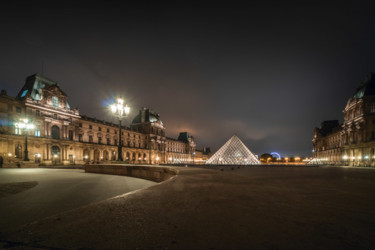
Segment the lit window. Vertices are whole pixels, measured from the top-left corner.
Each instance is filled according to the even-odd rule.
[[[371,106],[371,113],[375,113],[375,103],[372,103]]]
[[[23,97],[27,94],[28,90],[24,90],[22,94],[21,93],[21,97]]]
[[[35,131],[35,136],[40,137],[40,128],[36,128]]]
[[[54,96],[52,98],[52,104],[54,107],[58,107],[58,97]]]
[[[21,133],[21,129],[19,127],[15,127],[15,134],[20,135]]]

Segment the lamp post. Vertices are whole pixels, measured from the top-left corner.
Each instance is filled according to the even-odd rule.
[[[15,123],[16,128],[23,129],[24,129],[25,133],[25,146],[24,157],[24,161],[29,161],[28,155],[27,140],[27,134],[28,130],[34,129],[35,126],[33,124],[29,123],[28,119],[24,118],[25,119],[21,119],[21,121],[17,123]]]
[[[118,154],[118,161],[123,161],[122,152],[121,130],[121,124],[122,118],[127,117],[130,111],[130,109],[126,104],[124,107],[123,100],[118,98],[117,103],[110,105],[111,110],[114,115],[119,118],[119,135]]]
[[[194,159],[196,152],[194,150],[193,155],[193,165],[195,165],[195,157]]]
[[[11,153],[8,153],[8,159],[9,163],[12,161],[10,160],[12,155]]]

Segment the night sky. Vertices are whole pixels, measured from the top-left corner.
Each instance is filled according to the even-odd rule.
[[[79,4],[67,1],[50,1],[46,3],[9,1],[0,7],[0,87],[7,90],[9,95],[15,96],[23,85],[27,76],[44,71],[43,75],[58,82],[60,86],[68,95],[70,106],[79,108],[81,114],[116,122],[105,106],[111,98],[121,95],[132,109],[130,116],[125,123],[129,124],[140,108],[146,106],[158,112],[167,130],[167,136],[177,138],[179,131],[188,131],[195,137],[198,147],[210,146],[214,152],[235,132],[255,154],[277,151],[283,156],[311,156],[313,129],[324,120],[336,119],[343,120],[342,110],[358,85],[369,73],[375,71],[375,15],[371,3],[357,2],[315,3],[256,1],[246,4],[236,4],[232,1],[225,4],[194,4],[189,1],[181,1],[177,4],[132,4],[104,1],[100,4]]]

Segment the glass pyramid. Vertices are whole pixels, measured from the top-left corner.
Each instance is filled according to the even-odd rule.
[[[233,135],[205,164],[212,165],[254,165],[261,164],[257,158],[246,146],[236,135]]]

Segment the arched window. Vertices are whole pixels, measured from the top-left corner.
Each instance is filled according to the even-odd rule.
[[[18,144],[16,144],[15,147],[15,157],[18,158],[22,158],[22,145]]]
[[[53,159],[57,158],[58,159],[60,155],[60,150],[58,146],[52,146],[51,149],[51,155],[53,158]]]
[[[58,126],[54,125],[53,127],[52,125],[51,132],[51,137],[54,139],[60,139],[60,131]]]

